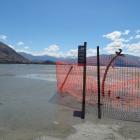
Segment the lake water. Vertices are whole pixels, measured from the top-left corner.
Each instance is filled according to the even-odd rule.
[[[80,140],[90,140],[94,139],[101,140],[114,140],[139,139],[140,137],[140,130],[139,123],[134,123],[125,121],[111,120],[112,119],[107,120],[103,118],[101,120],[97,119],[97,116],[87,112],[86,109],[86,119],[82,120],[78,118],[73,117],[73,110],[79,110],[82,104],[79,104],[74,100],[70,98],[60,96],[57,92],[56,87],[56,83],[55,66],[47,65],[24,65],[16,64],[18,65],[8,64],[1,64],[0,67],[0,140]],[[89,109],[92,110],[93,106]]]
[[[75,132],[75,130],[72,126],[73,124],[78,123],[81,119],[73,119],[72,115],[73,113],[72,109],[59,104],[59,100],[56,88],[56,83],[55,66],[51,65],[32,65],[10,64],[1,64],[0,67],[0,140],[34,140],[41,136],[50,136],[63,138],[70,134]]]

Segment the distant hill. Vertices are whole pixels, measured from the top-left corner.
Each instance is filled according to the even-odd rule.
[[[126,54],[124,56],[120,56],[114,61],[113,65],[116,66],[120,66],[124,67],[122,66],[136,67],[140,67],[140,57]],[[100,65],[106,66],[110,61],[111,59],[114,55],[110,55],[102,54],[104,55],[100,55]],[[87,59],[87,63],[90,65],[95,65],[97,64],[97,60],[96,56],[92,56],[94,57],[88,57]]]
[[[1,42],[0,43],[0,63],[30,63],[30,61],[26,58],[19,54],[13,49],[11,48],[7,45]]]
[[[46,60],[50,61],[54,61],[54,62],[58,59],[56,57],[48,56],[49,55],[36,56],[23,52],[18,52],[19,54],[33,62],[48,61]]]
[[[73,59],[68,57],[69,58],[58,58],[45,55],[41,56],[33,56],[33,55],[21,52],[20,53],[21,55],[34,62],[45,62],[49,61],[54,62],[54,63],[58,61],[63,62],[76,64],[77,62],[77,58]],[[130,67],[140,67],[140,57],[126,54],[125,53],[124,57],[120,56],[116,59],[113,65],[116,66],[126,66],[126,65]],[[100,57],[100,65],[105,66],[109,63],[110,59],[114,56],[113,55],[101,54]],[[87,65],[97,65],[97,57],[95,56],[90,56],[92,57],[87,57]]]
[[[59,58],[46,55],[44,55],[36,56],[28,53],[22,52],[18,52],[19,54],[33,62],[41,62],[50,61],[54,62],[59,61],[65,61],[69,62],[73,61],[72,62],[76,60],[71,58],[67,57],[69,58],[65,58],[59,57]]]
[[[11,48],[7,45],[1,42],[0,43],[0,63],[25,63],[42,64],[55,64],[55,62],[59,61],[68,63],[72,63],[76,64],[77,62],[77,58],[73,59],[68,57],[69,58],[58,58],[46,55],[38,56],[36,56],[22,52],[17,52],[13,49]],[[124,57],[118,57],[116,60],[113,65],[116,66],[125,66],[127,63],[127,66],[132,67],[140,67],[140,57],[126,54],[125,55]],[[113,55],[102,54],[101,56],[100,54],[100,65],[102,65],[106,66],[109,62]],[[91,56],[93,57],[87,57],[87,65],[97,65],[97,60],[96,56]]]
[[[140,57],[126,54],[122,57],[123,56],[120,56],[114,61],[113,66],[123,67],[127,66],[132,67],[140,67]],[[114,55],[101,54],[100,57],[100,65],[103,66],[107,66],[109,63],[111,59]],[[92,57],[87,57],[87,65],[96,66],[97,64],[97,56],[90,56]],[[77,64],[77,59],[64,59],[66,60],[62,60],[62,62],[70,63],[75,64]]]

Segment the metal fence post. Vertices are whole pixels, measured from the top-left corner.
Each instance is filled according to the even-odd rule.
[[[98,84],[97,82],[98,86],[98,118],[101,119],[101,109],[100,96],[100,59],[99,46],[97,46],[97,78]]]
[[[86,52],[87,42],[84,42],[85,50],[85,56],[84,54],[85,58],[85,62],[83,68],[83,93],[82,106],[82,113],[81,118],[84,119],[85,117],[85,105],[86,91]]]

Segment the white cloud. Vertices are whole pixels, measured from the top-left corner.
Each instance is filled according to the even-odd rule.
[[[128,29],[128,31],[126,30],[125,32],[115,31],[106,35],[102,36],[105,37],[111,41],[110,43],[106,45],[106,47],[102,50],[105,50],[105,52],[110,53],[116,53],[114,52],[120,48],[123,49],[124,53],[135,55],[140,56],[140,42],[136,42],[137,40],[135,39],[140,39],[140,35],[138,34],[137,33],[139,32],[140,34],[140,30],[137,30],[136,34],[135,36],[131,36],[126,38],[128,39],[124,38],[123,39],[123,35],[128,35],[130,31]],[[132,41],[130,44],[131,39]],[[137,43],[134,43],[135,42]]]
[[[16,52],[20,52],[31,53],[28,49],[30,48],[28,47],[17,48],[16,46],[10,44],[6,44],[11,48],[14,49]]]
[[[29,47],[27,46],[25,46],[24,49],[29,49]]]
[[[33,55],[38,56],[42,55],[46,55],[59,58],[60,57],[65,58],[69,57],[70,58],[76,58],[78,55],[78,49],[71,49],[64,52],[65,51],[60,50],[60,47],[57,45],[52,45],[39,52],[32,52]],[[92,56],[96,55],[96,49],[90,48],[88,49],[87,50],[87,56]]]
[[[64,53],[63,54],[61,57],[65,57],[66,58],[67,57],[76,58],[78,54],[78,49],[71,49],[66,52]]]
[[[101,52],[106,53],[113,53],[120,48],[122,48],[124,53],[126,53],[140,56],[140,41],[137,39],[140,39],[140,34],[137,33],[140,33],[140,29],[139,31],[138,29],[134,36],[131,36],[129,35],[130,31],[128,30],[124,30],[126,31],[114,31],[110,33],[103,35],[103,37],[110,40],[110,41],[106,46],[106,47],[101,49]],[[24,42],[20,41],[14,46],[10,45],[9,46],[17,51],[22,52],[20,51],[32,54],[37,56],[42,55],[46,55],[54,57],[61,57],[65,58],[68,57],[72,58],[76,58],[78,54],[78,49],[72,49],[65,51],[61,50],[59,46],[55,44],[53,44],[46,48],[40,51],[35,51],[31,50],[28,46],[25,46]],[[87,56],[92,56],[96,55],[96,49],[94,48],[88,48],[87,51]],[[1,36],[0,37],[6,40],[7,37]]]
[[[126,42],[124,43],[129,42],[129,39],[122,38],[122,35],[126,35],[131,31],[127,30],[125,32],[117,31],[111,32],[113,33],[109,33],[105,35],[102,36],[104,37],[112,41],[110,42],[112,43],[107,44],[105,48],[103,49],[108,53],[113,53],[117,50],[124,47],[123,42]]]
[[[58,45],[52,44],[54,45],[51,45],[43,50],[41,51],[36,52],[32,52],[32,54],[36,56],[43,55],[47,55],[51,56],[60,57],[61,55],[60,49]]]
[[[132,38],[124,39],[126,38],[121,38],[115,41],[120,42],[125,42],[126,43],[130,41],[131,39]]]
[[[58,45],[52,44],[54,45],[51,45],[43,50],[41,51],[37,51],[39,52],[35,51],[29,52],[33,55],[38,56],[42,55],[46,55],[59,58],[60,57],[65,58],[69,57],[70,58],[76,58],[78,54],[78,49],[71,49],[67,51],[63,52]],[[96,50],[94,49],[88,49],[87,51],[87,55],[90,56],[94,55],[96,52]]]
[[[112,41],[121,42],[128,42],[133,39],[131,38],[133,37],[130,37],[127,39],[121,37],[127,35],[131,32],[128,30],[123,31],[125,32],[118,31],[114,31],[105,35],[103,35],[103,37],[108,39]]]
[[[120,31],[115,31],[113,32],[102,36],[113,41],[115,41],[119,39],[120,39],[120,38],[122,34]]]
[[[110,33],[103,35],[103,37],[111,41],[106,45],[106,47],[100,50],[104,52],[105,53],[113,53],[120,48],[122,48],[125,53],[133,54],[136,55],[140,56],[140,40],[137,39],[140,39],[140,29],[133,31],[136,33],[132,36],[130,36],[130,30],[118,31],[114,31]],[[78,49],[71,49],[64,52],[65,51],[61,50],[59,46],[55,44],[53,44],[46,48],[40,51],[35,51],[31,50],[28,46],[26,46],[24,42],[20,41],[16,43],[15,46],[11,45],[9,45],[9,46],[17,51],[22,52],[30,53],[34,55],[47,55],[55,57],[62,57],[66,58],[67,57],[76,58],[78,54]],[[92,56],[96,55],[96,49],[92,48],[88,48],[87,51],[87,56]],[[0,35],[0,40],[6,41],[7,40],[7,36],[5,35]]]
[[[113,53],[117,50],[121,48],[123,48],[123,43],[120,41],[115,41],[110,43],[103,49],[106,51],[108,52],[106,53]]]
[[[21,46],[24,45],[24,42],[20,41],[17,43],[17,46]]]
[[[97,50],[93,48],[89,48],[88,50],[87,48],[87,54],[88,58],[90,56],[95,56],[97,54]]]
[[[43,56],[44,55],[47,55],[55,57],[60,57],[61,56],[61,52],[59,51],[60,49],[58,45],[52,44],[54,45],[51,45],[48,47],[44,49],[45,50],[41,52]]]
[[[136,43],[128,44],[127,45],[126,49],[128,50],[126,50],[128,54],[130,54],[140,56],[140,42]]]
[[[43,50],[39,52],[32,52],[33,55],[38,56],[42,55],[46,55],[59,58],[59,57],[63,57],[64,58],[69,57],[73,58],[77,57],[77,49],[71,49],[65,52],[63,52],[61,51],[59,46],[54,44],[52,45],[51,45]]]
[[[123,35],[128,35],[130,32],[130,30],[125,30],[123,33]]]
[[[0,35],[0,40],[6,41],[7,37],[6,35]]]
[[[52,44],[54,45],[51,45],[47,48],[44,49],[45,51],[50,52],[55,52],[59,50],[60,49],[58,45]]]
[[[71,49],[69,50],[66,52],[61,54],[64,54],[60,56],[63,57],[69,57],[74,58],[78,57],[78,49]],[[92,56],[96,55],[97,51],[96,49],[92,48],[88,48],[87,51],[87,56],[90,57],[88,56]]]
[[[136,39],[140,39],[140,35],[138,33],[135,37]]]
[[[25,46],[25,43],[21,41],[17,42],[14,49],[18,52],[23,52],[32,54],[33,52],[30,48],[29,46]]]
[[[131,36],[127,39],[130,40],[135,39],[133,38],[135,37]]]

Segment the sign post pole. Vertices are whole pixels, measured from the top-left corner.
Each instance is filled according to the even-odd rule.
[[[81,119],[84,119],[85,117],[85,105],[86,91],[86,52],[87,42],[84,42],[84,46],[85,50],[84,53],[85,61],[83,65],[83,93],[82,106],[82,112]]]
[[[98,88],[98,118],[101,119],[101,109],[100,96],[100,58],[99,54],[100,56],[99,51],[99,46],[97,46],[97,74]]]
[[[86,55],[87,41],[86,43],[85,41],[83,46],[78,46],[78,66],[82,66],[83,68],[83,85],[82,89],[83,87],[82,98],[82,111],[74,111],[74,114],[73,115],[77,117],[81,117],[81,119],[84,119],[85,117],[85,104],[86,98],[85,100],[86,96]]]

